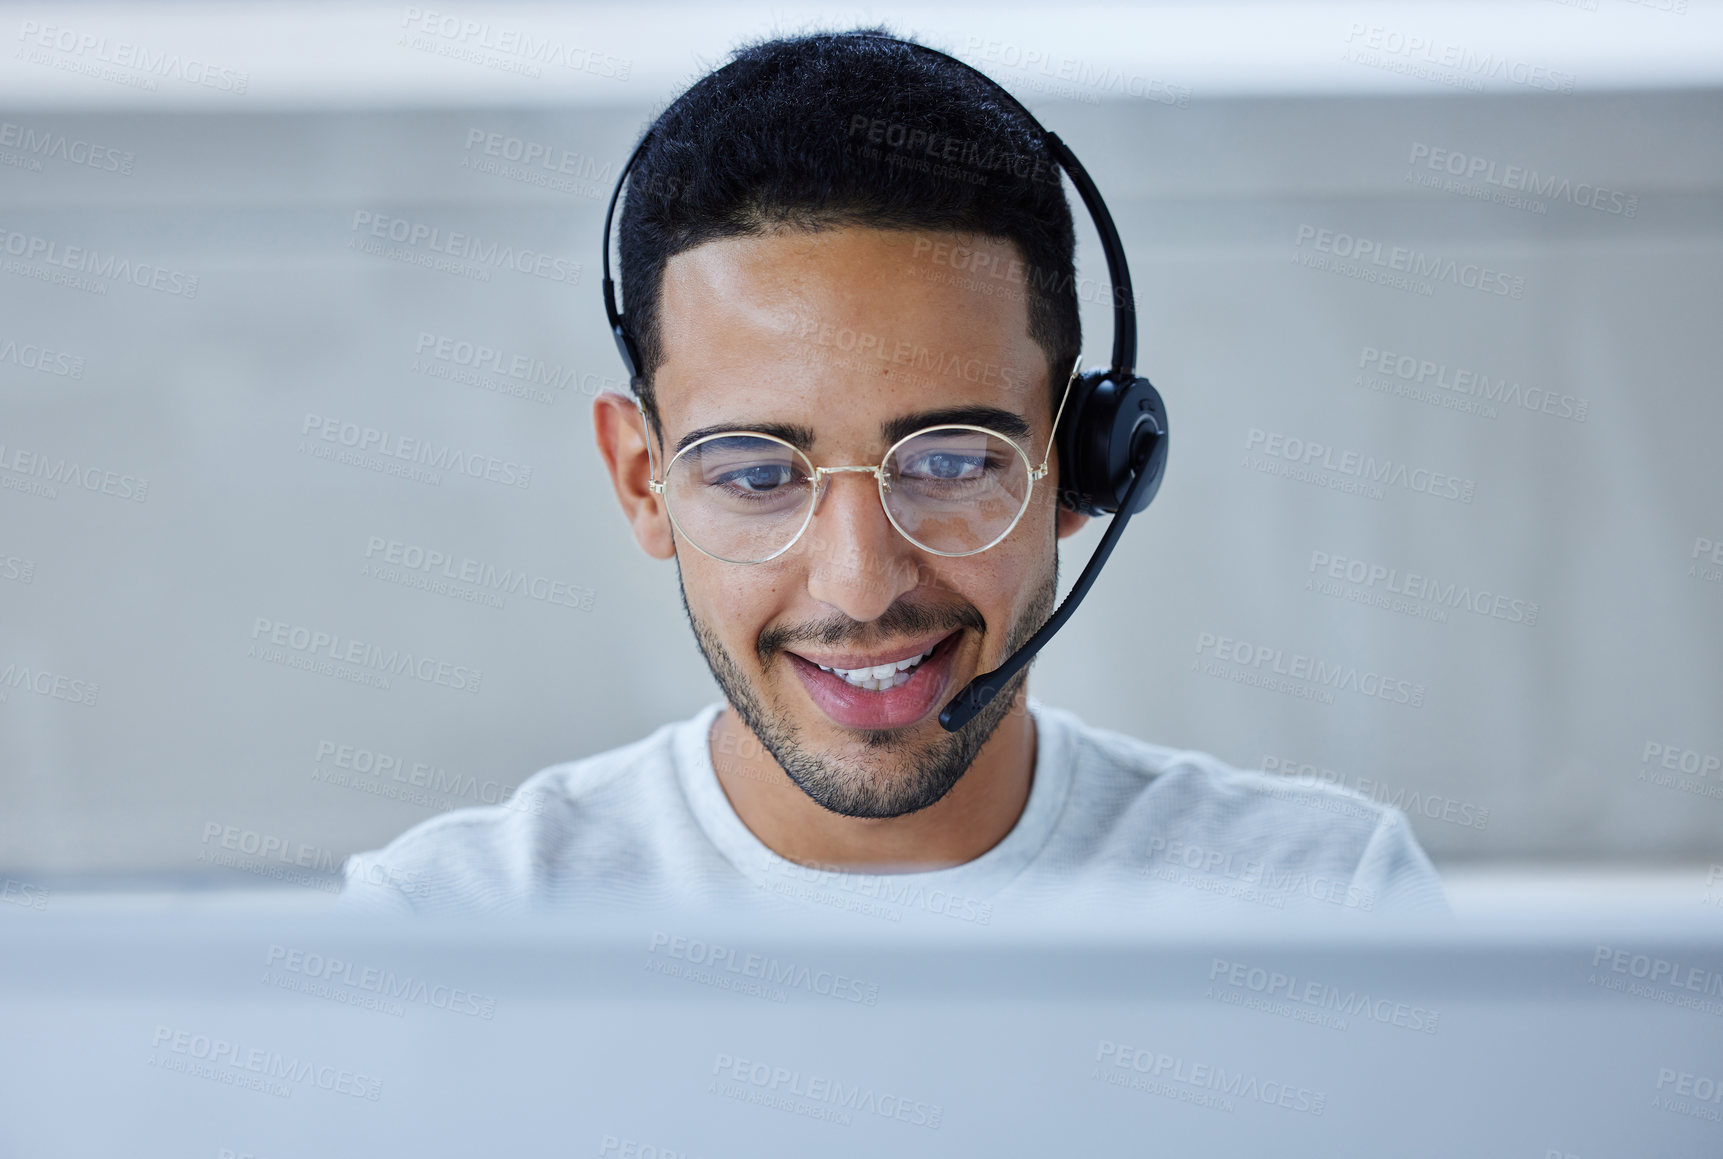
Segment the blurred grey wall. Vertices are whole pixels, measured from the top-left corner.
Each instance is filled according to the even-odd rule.
[[[672,571],[633,547],[591,444],[590,397],[620,384],[595,269],[604,196],[651,108],[268,113],[0,113],[0,872],[46,882],[208,874],[211,829],[250,831],[320,870],[443,809],[490,801],[540,767],[632,741],[717,696],[685,624]],[[1142,315],[1141,364],[1166,395],[1175,433],[1161,497],[1131,528],[1088,604],[1037,665],[1032,691],[1096,724],[1255,766],[1338,780],[1406,808],[1425,847],[1442,859],[1664,860],[1723,856],[1723,534],[1719,309],[1723,303],[1723,96],[1717,91],[1036,103],[1104,191],[1128,247]],[[347,649],[353,658],[412,655],[414,673],[318,662]],[[1106,358],[1110,317],[1084,303],[1088,360]],[[375,453],[406,440],[430,445],[441,469]],[[1100,534],[1093,526],[1064,548],[1067,584]],[[1105,273],[1085,224],[1081,273]],[[440,254],[458,231],[480,257]]]

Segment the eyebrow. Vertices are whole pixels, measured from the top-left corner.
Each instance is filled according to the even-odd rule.
[[[960,425],[984,427],[1020,441],[1033,433],[1029,421],[1014,412],[991,406],[961,406],[915,412],[889,420],[881,425],[882,440],[890,446],[910,434],[927,428]],[[774,436],[807,453],[815,442],[812,429],[803,425],[768,422],[717,424],[696,429],[682,436],[676,444],[675,453],[699,440],[710,436],[746,430]]]
[[[693,443],[710,436],[743,431],[751,431],[774,436],[806,452],[813,444],[813,433],[811,428],[802,425],[767,422],[754,423],[723,423],[695,429],[682,437],[677,443],[674,453],[678,453]]]
[[[984,427],[1017,440],[1023,440],[1031,434],[1031,427],[1027,420],[1013,412],[990,406],[961,406],[918,412],[892,419],[881,425],[882,436],[888,445],[893,444],[910,434],[925,428],[955,425],[964,425]]]

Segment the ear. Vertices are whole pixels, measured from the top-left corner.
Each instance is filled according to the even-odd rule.
[[[670,559],[674,554],[673,532],[661,497],[650,490],[651,464],[662,459],[656,453],[649,459],[645,418],[632,397],[605,390],[593,402],[593,418],[597,447],[609,473],[620,505],[642,550],[656,559]]]
[[[1056,533],[1058,538],[1065,538],[1071,536],[1086,525],[1089,520],[1089,516],[1072,510],[1061,504],[1057,507],[1056,526]]]

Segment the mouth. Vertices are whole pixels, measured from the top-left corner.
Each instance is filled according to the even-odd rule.
[[[890,653],[870,655],[828,653],[808,656],[786,651],[794,670],[816,706],[831,720],[842,727],[879,730],[904,727],[924,719],[939,702],[950,683],[953,656],[962,633],[960,629],[931,642],[913,642]]]

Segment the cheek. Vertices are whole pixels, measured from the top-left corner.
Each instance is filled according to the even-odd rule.
[[[923,572],[925,586],[948,599],[955,597],[973,605],[985,618],[992,633],[1012,624],[1022,608],[1028,605],[1038,588],[1049,563],[1039,530],[1019,527],[1006,542],[976,556],[941,560]]]
[[[1000,578],[996,581],[1006,587],[1004,598],[1015,611],[1028,607],[1038,595],[1046,576],[1054,570],[1056,560],[1055,511],[1051,505],[1044,507],[1038,505],[1025,514],[1023,522],[1006,542],[994,550],[1004,553],[998,563]]]
[[[792,581],[783,569],[774,569],[769,565],[738,566],[699,556],[698,564],[688,557],[698,552],[684,552],[683,587],[691,607],[737,658],[743,660],[752,657],[759,634],[781,611]]]

